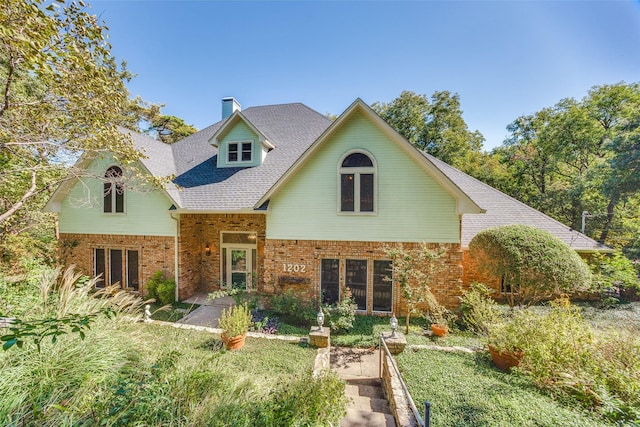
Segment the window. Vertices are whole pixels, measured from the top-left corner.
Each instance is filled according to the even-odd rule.
[[[124,195],[123,172],[121,168],[116,166],[110,166],[104,175],[105,181],[103,185],[103,213],[124,213]]]
[[[352,260],[346,259],[346,279],[345,283],[347,288],[349,288],[358,310],[367,310],[367,260]]]
[[[377,311],[392,312],[392,261],[380,260],[374,260],[373,265],[373,311]]]
[[[340,276],[339,259],[321,259],[321,288],[322,302],[325,304],[332,304],[339,301],[339,278]]]
[[[252,141],[246,142],[232,142],[228,143],[228,156],[227,158],[229,163],[244,162],[252,162],[253,146]]]
[[[133,250],[96,248],[94,251],[94,272],[95,276],[101,275],[101,277],[96,283],[96,288],[103,288],[107,285],[113,285],[120,284],[120,286],[137,291],[139,290],[139,250]]]
[[[340,212],[366,213],[371,212],[375,212],[375,166],[372,158],[362,152],[355,152],[346,156],[343,160],[340,166],[339,173]]]

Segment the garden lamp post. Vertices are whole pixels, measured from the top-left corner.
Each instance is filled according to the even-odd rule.
[[[394,314],[392,314],[392,316],[390,320],[390,326],[392,331],[391,338],[396,338],[396,332],[398,328],[398,321]]]
[[[323,331],[324,318],[324,314],[323,313],[321,308],[317,314],[317,321],[319,328],[320,331]]]

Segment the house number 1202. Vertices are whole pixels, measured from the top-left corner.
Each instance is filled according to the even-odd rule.
[[[283,263],[283,271],[286,272],[305,273],[306,271],[306,265],[302,264]]]

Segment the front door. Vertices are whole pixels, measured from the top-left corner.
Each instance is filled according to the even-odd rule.
[[[252,249],[228,247],[223,249],[223,281],[227,289],[238,289],[243,290],[250,289],[252,282],[253,260],[251,255]]]

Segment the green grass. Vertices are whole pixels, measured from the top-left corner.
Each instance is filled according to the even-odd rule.
[[[424,401],[431,402],[431,417],[432,425],[441,427],[450,426],[596,426],[611,425],[589,413],[579,410],[577,406],[564,405],[538,389],[526,379],[518,375],[499,372],[492,367],[490,357],[486,351],[473,354],[425,350],[413,351],[409,349],[396,357],[403,377],[418,408],[424,413]]]
[[[199,307],[199,305],[193,304],[189,304],[178,302],[168,306],[163,306],[159,301],[151,304],[150,310],[152,319],[162,321],[175,322],[185,316],[192,311]]]

